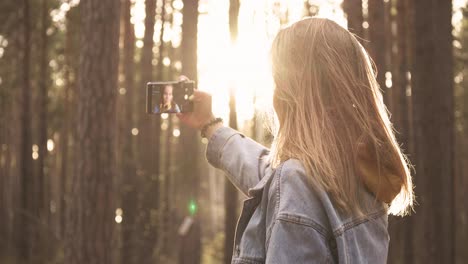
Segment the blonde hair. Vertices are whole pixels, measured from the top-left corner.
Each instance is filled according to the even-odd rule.
[[[366,187],[373,184],[374,194],[389,192],[392,186],[384,186],[390,182],[395,184],[395,178],[389,179],[390,175],[396,178],[397,189],[393,186],[395,195],[390,196],[386,202],[390,204],[389,213],[397,215],[405,215],[413,205],[413,190],[408,161],[401,151],[395,137],[376,77],[370,57],[354,35],[331,20],[318,18],[306,18],[280,31],[273,42],[271,51],[272,71],[275,88],[273,103],[279,123],[272,145],[271,160],[273,167],[288,159],[293,158],[300,160],[306,169],[309,180],[317,188],[328,192],[337,206],[344,211],[362,213],[365,209],[358,196],[363,180]],[[361,164],[375,164],[377,172],[366,178],[360,174]]]

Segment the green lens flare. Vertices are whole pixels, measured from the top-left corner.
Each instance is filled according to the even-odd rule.
[[[189,208],[189,211],[190,215],[194,215],[196,213],[197,209],[197,205],[195,201],[194,200],[190,200],[188,210]]]

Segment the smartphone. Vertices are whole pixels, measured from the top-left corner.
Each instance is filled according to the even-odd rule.
[[[146,112],[149,114],[176,113],[193,112],[193,101],[189,100],[189,99],[193,94],[195,87],[195,81],[169,81],[167,82],[147,82],[147,88],[146,99],[147,97]]]

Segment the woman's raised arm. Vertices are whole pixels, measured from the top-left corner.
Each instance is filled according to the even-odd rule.
[[[224,127],[221,123],[216,123],[206,128],[205,135],[209,140],[206,155],[209,162],[215,167],[224,170],[227,174],[232,183],[246,195],[248,195],[248,189],[254,187],[264,175],[269,165],[267,158],[269,151],[267,148],[247,137],[235,130],[228,127]],[[201,129],[212,120],[214,119],[211,109],[211,95],[207,93],[196,90],[192,99],[194,102],[194,111],[189,113],[179,113],[177,115],[184,124],[196,129]]]
[[[269,163],[267,157],[269,150],[260,144],[229,127],[220,127],[214,131],[209,141],[206,152],[206,156],[210,164],[217,168],[221,169],[226,172],[228,177],[232,183],[246,195],[248,195],[248,190],[256,185],[264,176],[266,171],[269,167]]]

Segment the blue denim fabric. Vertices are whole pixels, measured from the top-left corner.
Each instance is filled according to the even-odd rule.
[[[362,216],[342,214],[335,206],[327,193],[313,188],[307,183],[305,170],[300,161],[292,159],[284,162],[273,170],[267,160],[268,149],[231,128],[223,127],[215,132],[208,143],[206,155],[210,164],[226,172],[229,179],[240,191],[248,197],[244,202],[243,209],[237,225],[232,263],[246,263],[250,264],[267,263],[386,263],[389,244],[387,206],[377,201],[374,196],[362,188],[362,203],[366,205],[366,213]]]

